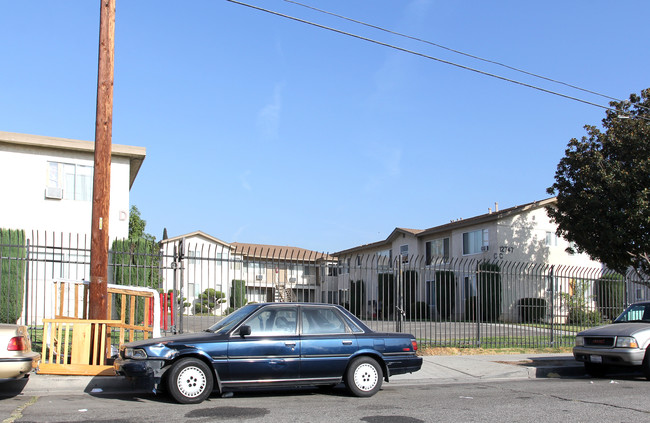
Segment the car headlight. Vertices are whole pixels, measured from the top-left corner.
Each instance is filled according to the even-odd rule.
[[[631,337],[617,337],[616,343],[616,347],[619,348],[638,348],[638,344],[635,338]]]
[[[145,350],[137,348],[131,348],[127,347],[126,349],[125,347],[124,354],[125,358],[142,359],[148,358],[146,353]]]
[[[582,336],[576,336],[575,339],[575,346],[584,346],[584,337]]]

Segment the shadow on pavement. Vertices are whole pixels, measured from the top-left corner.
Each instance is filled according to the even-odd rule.
[[[23,379],[4,381],[6,382],[0,382],[0,398],[9,398],[14,397],[22,393],[30,378],[21,378]]]

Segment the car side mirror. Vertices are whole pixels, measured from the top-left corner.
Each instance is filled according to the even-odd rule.
[[[251,334],[251,327],[247,325],[242,325],[239,329],[239,334],[242,338]]]

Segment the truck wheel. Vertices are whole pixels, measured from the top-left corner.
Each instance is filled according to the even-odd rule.
[[[648,350],[644,358],[642,365],[642,369],[643,373],[647,380],[650,380],[650,350]]]
[[[178,402],[184,404],[197,404],[209,397],[213,389],[213,376],[211,370],[203,361],[193,358],[186,358],[180,360],[171,367],[167,380],[168,390],[172,397]]]
[[[370,397],[380,390],[383,380],[383,372],[381,367],[376,360],[366,356],[362,356],[353,360],[346,371],[345,382],[348,389],[353,395],[360,397]]]

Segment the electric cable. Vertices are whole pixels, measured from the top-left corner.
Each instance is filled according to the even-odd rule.
[[[565,94],[554,91],[512,79],[446,60],[408,49],[373,39],[320,24],[268,9],[235,0],[226,0],[229,2],[281,17],[351,37],[421,57],[425,58],[490,77],[550,94],[617,113],[620,112],[613,108]],[[650,122],[650,118],[643,116],[638,117]]]

